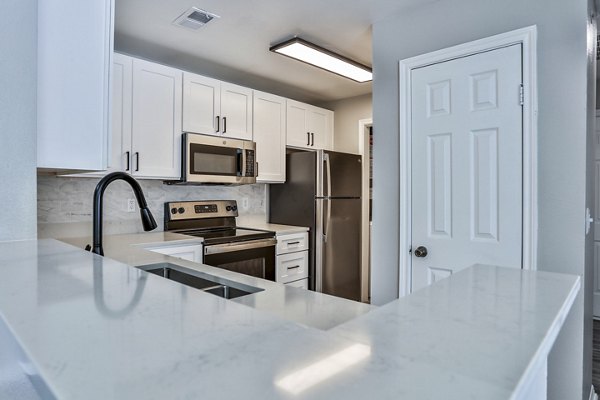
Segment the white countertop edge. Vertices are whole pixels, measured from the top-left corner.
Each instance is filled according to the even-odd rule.
[[[12,357],[9,355],[16,363],[15,367],[26,377],[36,392],[40,399],[60,399],[56,395],[58,391],[52,381],[38,364],[32,354],[23,343],[20,337],[16,333],[0,309],[0,330],[5,329],[7,334],[6,340],[12,341]]]
[[[565,300],[547,332],[530,361],[519,381],[509,400],[515,400],[519,399],[522,392],[528,388],[531,383],[535,380],[536,375],[539,370],[540,366],[546,363],[549,354],[554,345],[556,340],[581,288],[581,277],[578,276],[576,282],[568,296]]]

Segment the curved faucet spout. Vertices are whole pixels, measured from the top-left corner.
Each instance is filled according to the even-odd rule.
[[[115,172],[108,174],[99,181],[94,191],[93,214],[93,241],[92,252],[103,256],[102,232],[103,194],[109,184],[116,180],[125,180],[132,188],[136,197],[140,210],[143,227],[145,231],[150,231],[156,228],[157,226],[152,214],[148,208],[143,192],[139,184],[133,177],[126,173],[122,172]]]

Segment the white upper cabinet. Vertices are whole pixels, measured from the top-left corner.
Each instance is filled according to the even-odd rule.
[[[182,71],[161,65],[141,60],[133,59],[132,122],[132,141],[131,166],[133,175],[143,177],[163,178],[168,179],[180,177],[181,173],[182,93]]]
[[[333,148],[333,111],[315,107],[312,107],[308,114],[308,130],[311,134],[311,146],[321,149],[332,150]]]
[[[113,45],[113,18],[114,4],[112,0],[62,0],[58,2],[41,0],[38,5],[38,16],[33,16],[38,28],[37,133],[37,168],[56,170],[106,170],[109,161],[110,95],[110,75]]]
[[[219,117],[220,111],[221,82],[217,80],[195,74],[184,72],[183,75],[183,131],[202,134],[216,135],[220,134],[220,121],[216,121]]]
[[[252,90],[241,86],[231,84],[195,74],[184,72],[183,85],[183,131],[187,132],[220,136],[248,140],[252,140]]]
[[[285,182],[286,175],[285,170],[286,136],[286,101],[284,98],[263,92],[254,91],[253,106],[254,108],[253,119],[254,126],[253,131],[254,133],[253,138],[256,143],[256,158],[258,165],[258,173],[257,182],[276,183]]]
[[[322,149],[331,150],[333,147],[333,112],[328,110],[292,100],[287,100],[287,145],[295,147],[313,149]]]
[[[113,57],[112,92],[112,108],[111,125],[112,129],[111,144],[111,152],[107,172],[122,171],[131,172],[131,142],[132,138],[131,134],[132,122],[132,75],[133,59],[127,56],[115,53]]]
[[[297,147],[310,147],[310,133],[307,126],[308,116],[308,105],[291,100],[287,100],[287,145]]]
[[[240,86],[222,82],[221,85],[221,114],[222,124],[221,131],[224,136],[248,140],[252,140],[252,124],[253,116],[252,112],[253,106],[253,90]]]

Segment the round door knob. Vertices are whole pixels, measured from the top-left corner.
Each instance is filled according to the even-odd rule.
[[[427,248],[423,246],[420,246],[415,249],[414,254],[416,257],[420,257],[421,258],[426,257],[428,253]]]

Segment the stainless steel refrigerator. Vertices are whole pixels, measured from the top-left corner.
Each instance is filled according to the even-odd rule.
[[[309,276],[310,288],[317,291],[357,301],[361,301],[361,179],[362,173],[361,156],[329,151],[304,151],[288,150],[286,157],[286,183],[269,185],[269,220],[273,223],[306,226],[310,228],[310,261]]]

